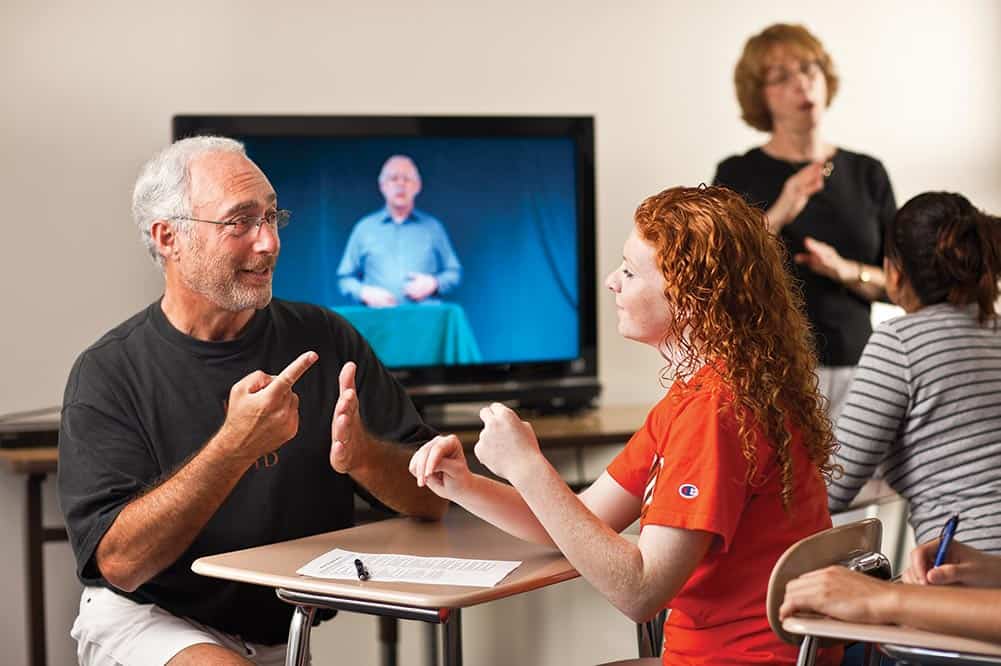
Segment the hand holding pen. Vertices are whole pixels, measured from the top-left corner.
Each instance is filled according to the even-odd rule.
[[[915,584],[948,585],[964,585],[974,587],[1001,587],[1001,557],[985,553],[962,543],[954,538],[955,530],[938,566],[934,566],[945,535],[941,538],[917,546],[912,552],[910,558],[910,566],[902,576],[903,582]]]
[[[939,546],[936,552],[933,568],[936,568],[945,563],[947,554],[958,527],[959,519],[959,515],[955,514],[948,519],[942,531],[939,542]]]
[[[914,584],[947,584],[941,580],[943,573],[943,565],[955,563],[957,551],[966,548],[957,542],[953,548],[953,541],[958,525],[958,515],[954,515],[947,520],[938,539],[917,546],[912,552],[910,558],[911,564],[900,576],[902,582]]]

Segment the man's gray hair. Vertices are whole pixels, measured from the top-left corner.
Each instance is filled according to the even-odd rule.
[[[151,234],[151,227],[154,221],[188,217],[192,214],[190,198],[190,165],[195,157],[212,152],[228,152],[246,155],[245,147],[241,142],[228,138],[216,136],[200,136],[178,140],[155,155],[142,167],[134,187],[132,202],[133,219],[140,231],[142,240],[155,263],[162,268],[163,262]],[[177,219],[179,233],[190,233],[191,222]]]

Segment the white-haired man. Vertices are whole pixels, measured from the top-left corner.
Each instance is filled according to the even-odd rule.
[[[360,219],[353,228],[337,271],[339,286],[343,294],[371,307],[391,307],[404,302],[419,302],[447,292],[457,286],[461,278],[461,266],[444,226],[439,220],[415,207],[415,199],[423,187],[419,171],[411,158],[404,155],[393,155],[386,160],[379,175],[379,186],[386,203],[384,207]]]
[[[403,391],[356,332],[338,316],[320,308],[272,299],[271,284],[280,246],[278,229],[288,224],[289,212],[278,208],[276,191],[237,141],[213,136],[177,141],[145,164],[133,193],[133,214],[151,255],[164,271],[164,296],[108,333],[78,357],[67,382],[60,429],[59,494],[84,591],[73,631],[81,664],[282,664],[290,610],[269,589],[199,577],[189,570],[199,556],[347,527],[353,523],[353,492],[367,493],[397,511],[430,518],[441,517],[446,505],[408,481],[408,451],[392,442],[419,443],[431,435]]]

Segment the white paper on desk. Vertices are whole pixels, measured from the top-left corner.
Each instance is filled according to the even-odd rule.
[[[316,558],[297,570],[297,574],[321,578],[344,580],[358,580],[357,572],[354,562],[356,558],[363,562],[369,573],[371,582],[399,582],[486,587],[493,587],[522,563],[518,561],[505,561],[413,556],[412,555],[360,553],[338,549],[334,549]]]

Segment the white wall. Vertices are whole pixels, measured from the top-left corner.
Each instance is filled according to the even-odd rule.
[[[599,270],[614,268],[637,201],[664,186],[710,180],[717,160],[761,142],[761,136],[741,125],[732,90],[731,69],[746,37],[776,20],[803,21],[825,41],[841,69],[844,86],[829,115],[827,135],[840,145],[879,156],[889,169],[900,202],[926,188],[961,190],[982,207],[1001,212],[1001,78],[996,70],[1001,54],[1001,4],[987,0],[949,3],[780,1],[765,3],[635,1],[631,3],[511,1],[501,3],[439,2],[417,8],[412,3],[179,1],[155,5],[117,0],[94,3],[7,0],[0,7],[0,180],[2,184],[4,248],[0,268],[4,326],[0,327],[0,413],[59,403],[67,370],[76,354],[103,332],[159,295],[160,278],[140,247],[128,217],[129,192],[139,164],[169,139],[169,118],[176,113],[587,114],[596,115]],[[594,608],[590,618],[534,619],[545,644],[518,658],[510,651],[494,662],[541,662],[536,653],[587,664],[606,656],[591,638],[599,622],[612,621],[630,643],[629,627],[582,590],[572,604],[562,590],[511,603],[552,612],[546,600],[565,598],[576,614]],[[600,301],[601,373],[607,403],[652,402],[658,395],[655,356],[616,337],[613,308]],[[63,545],[50,546],[52,615],[52,664],[72,661],[65,619],[72,616],[74,583]],[[20,483],[2,476],[3,519],[13,536],[0,543],[0,563],[19,572]],[[23,661],[21,591],[9,590],[0,637],[11,664]],[[526,610],[503,611],[478,610],[499,633]],[[474,613],[468,614],[467,629],[475,633]]]

